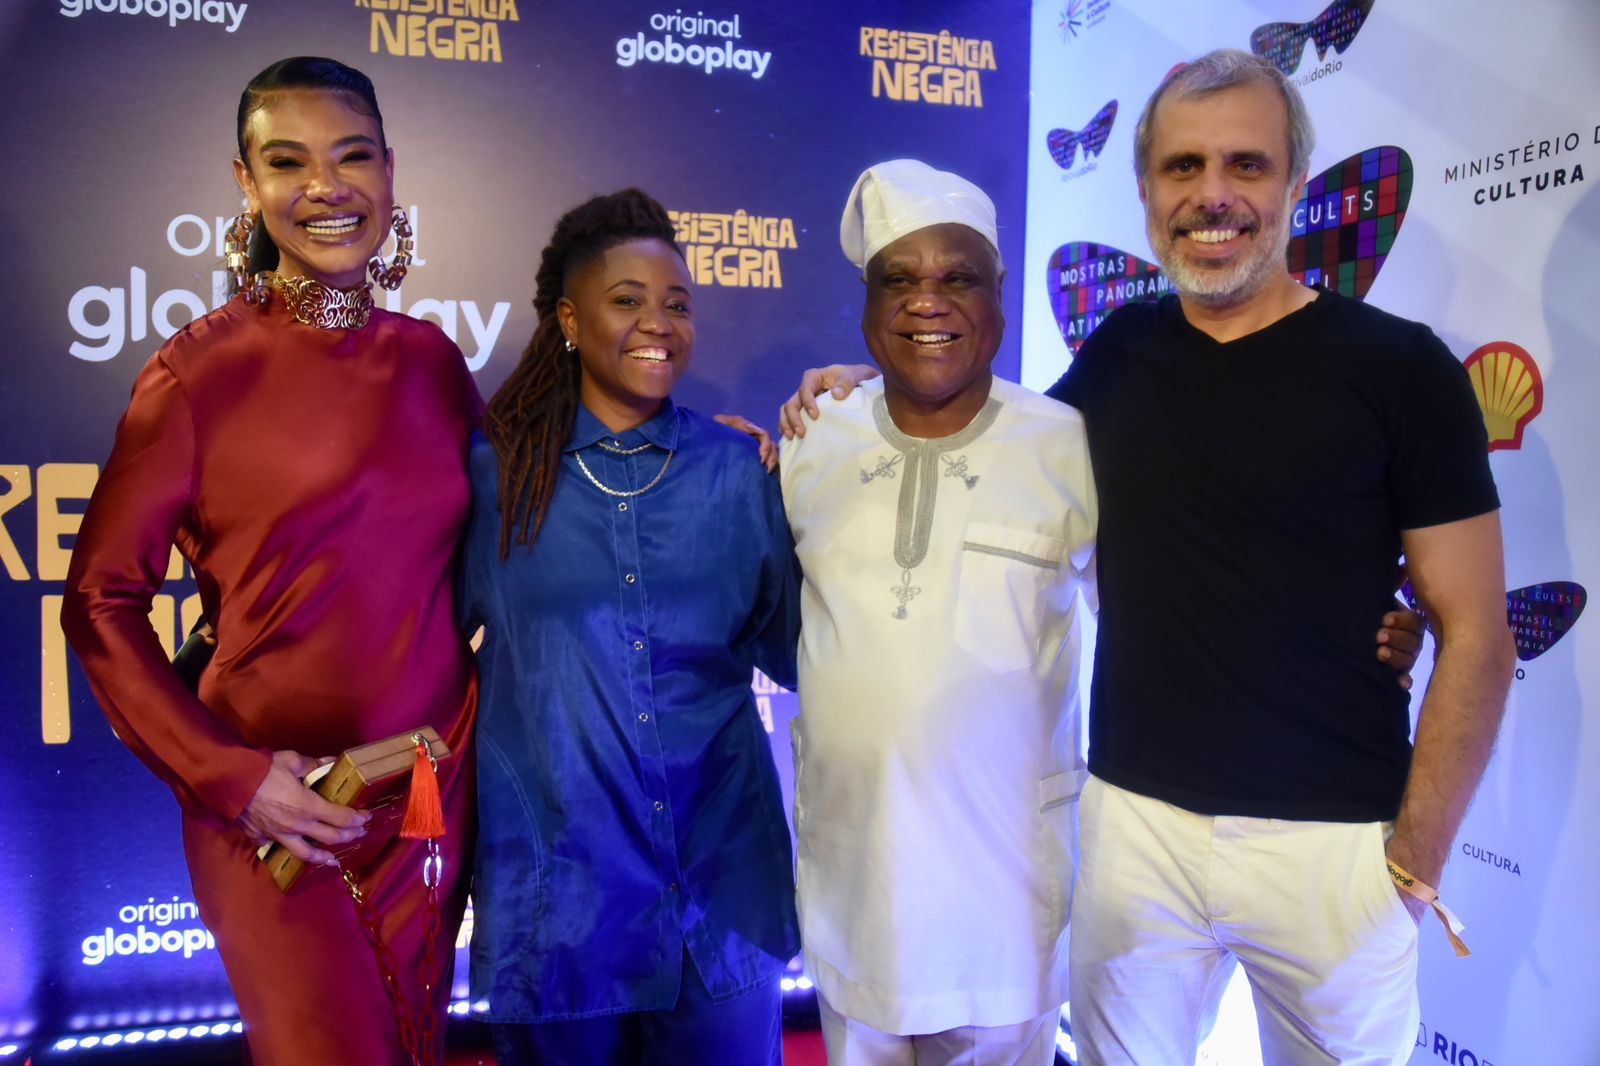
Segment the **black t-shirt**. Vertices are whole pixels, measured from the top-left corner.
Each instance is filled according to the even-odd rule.
[[[1083,411],[1100,499],[1099,556],[1100,621],[1090,716],[1090,770],[1112,784],[1206,814],[1340,821],[1385,820],[1396,816],[1410,761],[1408,697],[1376,654],[1375,634],[1392,598],[1401,531],[1473,517],[1498,508],[1482,418],[1463,367],[1428,328],[1325,291],[1313,303],[1246,337],[1220,344],[1186,322],[1176,295],[1116,311],[1092,333],[1051,395]]]

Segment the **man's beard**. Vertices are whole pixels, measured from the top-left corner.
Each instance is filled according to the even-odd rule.
[[[1156,257],[1173,288],[1185,298],[1204,305],[1227,306],[1244,302],[1262,291],[1286,269],[1287,248],[1290,237],[1288,204],[1273,229],[1257,228],[1255,220],[1226,213],[1192,215],[1172,225],[1161,222],[1147,214],[1147,238]],[[1239,229],[1248,235],[1246,246],[1225,263],[1195,262],[1180,251],[1181,238],[1173,232],[1174,228],[1189,231],[1211,229]]]

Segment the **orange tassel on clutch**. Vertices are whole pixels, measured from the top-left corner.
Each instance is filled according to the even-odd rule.
[[[408,839],[434,840],[444,836],[446,831],[435,764],[430,755],[427,741],[418,739],[406,812],[399,836]]]

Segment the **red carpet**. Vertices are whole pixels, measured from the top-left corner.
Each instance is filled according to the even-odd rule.
[[[820,1030],[790,1030],[785,1033],[784,1044],[785,1066],[826,1066],[827,1060],[823,1039]]]

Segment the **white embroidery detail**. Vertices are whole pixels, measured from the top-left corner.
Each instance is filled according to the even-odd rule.
[[[963,455],[955,458],[941,454],[940,459],[945,464],[944,477],[959,477],[969,490],[974,487],[979,479],[979,475],[969,475],[967,457]]]
[[[902,574],[901,584],[890,589],[900,603],[893,614],[894,618],[904,620],[907,616],[907,605],[910,600],[922,592],[921,588],[911,584],[911,569],[905,569]]]
[[[870,471],[864,469],[860,470],[861,483],[866,484],[880,477],[891,479],[898,477],[896,467],[902,462],[905,457],[903,453],[898,453],[891,458],[880,457],[874,469]]]

